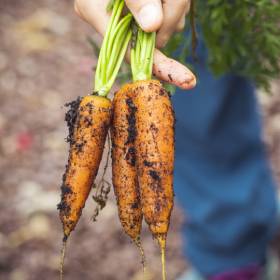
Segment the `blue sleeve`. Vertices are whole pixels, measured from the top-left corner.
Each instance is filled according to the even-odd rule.
[[[254,92],[254,87],[246,79],[233,75],[216,78],[210,73],[205,64],[206,54],[204,47],[200,45],[199,54],[199,61],[196,68],[198,83],[196,88],[188,92],[178,90],[173,99],[177,119],[176,134],[176,153],[175,186],[176,197],[186,213],[187,219],[184,229],[184,237],[186,241],[185,253],[196,269],[206,276],[243,266],[252,263],[259,263],[264,259],[267,246],[275,229],[276,219],[276,194],[274,182],[263,144],[259,110]]]

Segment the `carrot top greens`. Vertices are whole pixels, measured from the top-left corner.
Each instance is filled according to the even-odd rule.
[[[154,54],[156,36],[155,32],[151,33],[147,33],[142,30],[139,26],[134,23],[132,30],[133,35],[131,47],[131,63],[132,75],[133,81],[146,80],[151,79],[152,75],[153,60]]]
[[[130,40],[132,35],[132,32],[130,27],[132,19],[132,15],[128,14],[120,20],[124,5],[124,0],[115,0],[113,3],[112,14],[109,23],[101,48],[96,71],[95,78],[95,83],[94,92],[101,96],[106,97],[110,91],[114,83],[123,60]]]

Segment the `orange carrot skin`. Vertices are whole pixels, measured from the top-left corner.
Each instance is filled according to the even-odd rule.
[[[79,104],[74,104],[66,117],[69,128],[69,135],[68,140],[70,143],[70,149],[68,161],[63,179],[62,187],[61,202],[58,206],[60,213],[60,218],[63,224],[64,238],[66,240],[77,224],[97,174],[102,157],[105,141],[111,121],[111,101],[107,98],[92,95],[83,97]]]
[[[112,139],[112,169],[114,190],[116,195],[120,220],[125,232],[135,241],[140,236],[143,218],[140,201],[140,197],[136,166],[136,161],[135,140],[136,136],[135,117],[136,109],[133,103],[133,94],[130,85],[126,85],[119,91],[115,95],[113,102],[113,117],[111,133]]]
[[[141,200],[144,217],[151,231],[156,238],[165,239],[169,228],[170,218],[174,202],[173,180],[174,164],[174,133],[175,119],[171,101],[168,93],[161,85],[158,81],[151,80],[149,81],[141,81],[134,83],[134,89],[136,93],[134,103],[137,109],[136,114],[136,123],[137,133],[136,142],[138,179],[140,187]]]

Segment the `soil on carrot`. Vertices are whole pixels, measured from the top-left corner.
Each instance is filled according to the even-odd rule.
[[[57,205],[57,209],[60,210],[61,210],[66,213],[68,213],[70,211],[70,207],[63,199],[62,202]],[[63,183],[61,187],[61,194],[62,192],[61,196],[64,197],[67,195],[72,193],[72,192],[71,188]]]
[[[128,138],[126,142],[126,144],[134,143],[137,135],[136,122],[136,118],[135,116],[137,109],[133,102],[132,98],[127,98],[126,101],[126,103],[129,109],[129,114],[127,117],[128,125]]]
[[[70,144],[76,144],[73,142],[74,130],[75,124],[77,120],[78,116],[78,112],[79,106],[81,102],[81,97],[78,97],[77,99],[71,102],[65,104],[65,107],[69,108],[65,115],[65,120],[67,124],[69,132],[69,133],[66,139]]]
[[[100,40],[99,36],[85,23],[74,14],[72,2],[67,0],[56,1],[52,0],[27,1],[21,0],[1,0],[0,17],[0,35],[1,39],[0,56],[0,211],[0,279],[23,280],[43,280],[58,279],[62,230],[56,206],[60,199],[61,174],[65,171],[65,164],[68,154],[69,144],[64,141],[69,132],[64,120],[66,111],[63,104],[91,92],[91,83],[92,68],[96,64],[87,36]],[[112,192],[106,205],[95,224],[91,220],[96,204],[89,198],[81,220],[68,243],[65,267],[65,279],[70,280],[82,279],[86,280],[95,279],[105,280],[142,279],[142,266],[138,251],[127,236],[123,233],[118,217],[116,204]],[[265,135],[268,151],[271,157],[276,177],[280,179],[280,94],[274,96],[261,98],[264,115]],[[182,254],[182,241],[180,231],[183,221],[181,210],[177,207],[172,216],[171,230],[168,236],[167,257],[167,267],[168,279],[175,279],[187,266]],[[144,226],[142,241],[146,254],[149,273],[152,279],[158,279],[161,274],[160,254],[157,244],[153,241],[148,229]],[[280,85],[276,83],[275,92],[280,92]],[[146,162],[146,166],[152,169],[152,162]],[[62,186],[64,191],[68,191],[67,186]],[[104,162],[99,170],[103,170]],[[110,182],[111,174],[107,178]]]
[[[153,170],[151,170],[150,169],[149,174],[155,181],[160,181],[161,179],[157,171]]]
[[[74,145],[78,153],[82,151],[85,142],[80,143],[76,143],[74,139],[74,133],[75,125],[79,116],[79,111],[78,111],[80,103],[81,103],[81,99],[79,96],[77,99],[71,102],[65,104],[65,107],[70,109],[66,112],[65,117],[65,121],[67,125],[68,129],[68,135],[66,138],[66,142],[68,142],[71,146]],[[66,182],[66,175],[68,171],[69,167],[70,158],[69,156],[67,165],[65,167],[65,172],[62,177],[61,194],[61,202],[57,205],[57,209],[64,213],[65,216],[68,216],[71,210],[69,203],[67,203],[66,199],[67,195],[73,194],[71,189],[70,186],[66,185],[65,180]]]
[[[144,165],[147,167],[152,167],[153,165],[153,163],[146,160],[144,160]]]
[[[126,101],[126,105],[127,103],[129,113],[126,117],[128,122],[128,129],[127,127],[128,134],[126,142],[126,145],[130,144],[134,144],[137,135],[136,122],[136,116],[135,116],[137,109],[133,102],[132,98],[127,98]],[[127,152],[126,157],[126,159],[132,167],[136,165],[136,150],[134,147],[130,147]]]

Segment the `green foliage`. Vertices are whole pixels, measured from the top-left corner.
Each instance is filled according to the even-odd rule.
[[[279,0],[233,0],[229,1],[217,0],[196,0],[196,20],[201,29],[203,39],[208,49],[209,55],[208,63],[214,74],[219,75],[231,72],[251,79],[258,86],[269,90],[270,80],[279,77],[280,69],[280,4]],[[177,34],[170,42],[165,51],[170,55],[180,44],[184,44],[185,37]],[[184,59],[190,54],[191,44],[184,48],[176,55],[180,60]],[[186,29],[191,28],[188,24]]]

